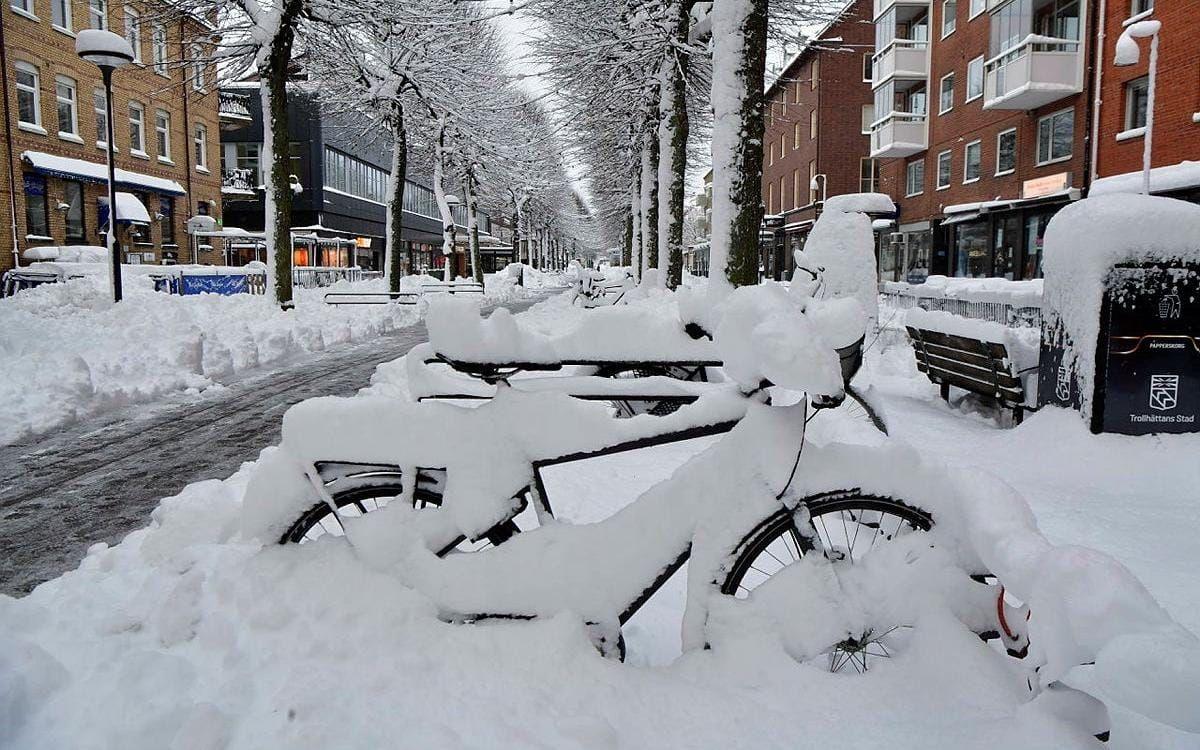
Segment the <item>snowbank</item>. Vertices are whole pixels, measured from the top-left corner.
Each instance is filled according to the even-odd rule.
[[[1048,329],[1064,334],[1072,345],[1065,351],[1063,365],[1074,372],[1082,402],[1082,414],[1090,415],[1100,314],[1106,279],[1111,268],[1118,263],[1176,262],[1200,264],[1200,206],[1179,200],[1141,195],[1118,194],[1093,197],[1068,205],[1051,220],[1045,234],[1045,294],[1044,315]]]
[[[382,281],[339,284],[319,289],[296,289],[297,308],[286,314],[259,296],[178,296],[155,292],[148,277],[125,273],[125,301],[112,305],[104,274],[41,286],[0,301],[0,441],[2,445],[122,406],[153,401],[173,393],[193,393],[236,382],[243,373],[260,366],[313,355],[335,345],[369,339],[419,320],[420,308],[386,305],[333,307],[323,304],[323,295],[330,291],[383,291]],[[488,277],[486,287],[489,300],[504,300],[527,293],[507,280]]]

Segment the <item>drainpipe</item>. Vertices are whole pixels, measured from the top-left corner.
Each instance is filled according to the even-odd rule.
[[[1093,96],[1089,103],[1091,111],[1091,122],[1090,147],[1084,167],[1084,196],[1090,191],[1090,187],[1097,175],[1102,99],[1103,59],[1106,37],[1106,0],[1098,0],[1098,10],[1093,15],[1097,28],[1095,42],[1089,56],[1094,69]]]
[[[7,153],[7,165],[10,184],[10,205],[12,246],[14,268],[20,267],[20,254],[18,244],[18,232],[15,195],[16,191],[13,144],[9,98],[9,89],[7,75],[9,68],[7,57],[7,46],[4,40],[4,24],[3,13],[0,13],[0,89],[0,93],[3,97],[3,110],[5,134]]]
[[[192,150],[194,146],[194,135],[189,116],[189,86],[186,62],[182,73],[183,117],[185,128],[184,148],[185,156],[185,189],[187,193],[189,219],[196,214],[190,205],[193,199],[192,178]],[[181,18],[179,25],[181,56],[184,57],[185,22]],[[219,140],[219,127],[218,133],[214,134]]]

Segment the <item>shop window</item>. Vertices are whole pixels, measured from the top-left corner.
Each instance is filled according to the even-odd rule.
[[[997,137],[997,155],[996,172],[997,176],[1008,174],[1014,171],[1016,163],[1017,130],[1013,128],[999,133]]]
[[[1025,243],[1022,263],[1021,278],[1026,279],[1040,278],[1042,274],[1042,262],[1045,231],[1053,214],[1047,212],[1028,215],[1025,221]]]
[[[49,222],[46,179],[43,175],[29,174],[24,174],[25,211],[26,215],[26,232],[29,237],[44,238],[49,239]]]
[[[65,236],[67,242],[84,243],[86,236],[84,218],[84,191],[82,182],[69,181],[64,183],[64,202],[68,207],[65,213]]]
[[[1038,121],[1037,142],[1037,164],[1042,165],[1071,158],[1072,152],[1072,145],[1074,134],[1074,109],[1068,109],[1043,117]]]
[[[1001,218],[997,218],[994,225],[994,239],[993,243],[994,261],[992,275],[1010,280],[1015,279],[1016,269],[1016,259],[1020,236],[1020,218],[1014,214]]]
[[[954,275],[960,277],[983,278],[991,275],[992,260],[988,225],[986,221],[964,222],[955,226],[955,262]]]
[[[169,196],[161,196],[160,201],[159,213],[161,217],[160,221],[162,245],[176,244],[175,229],[175,202],[173,197]]]

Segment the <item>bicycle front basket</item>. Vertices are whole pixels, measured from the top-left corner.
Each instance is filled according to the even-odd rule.
[[[852,344],[842,347],[836,349],[839,357],[841,370],[844,384],[848,384],[861,367],[863,354],[865,335]]]

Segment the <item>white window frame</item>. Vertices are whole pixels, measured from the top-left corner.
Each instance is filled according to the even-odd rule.
[[[981,139],[977,139],[966,144],[964,147],[963,185],[972,184],[979,181],[982,175],[982,143]],[[968,170],[971,162],[970,158],[970,154],[972,147],[977,147],[978,151],[977,170],[977,175],[973,178],[968,178]]]
[[[89,28],[104,30],[109,30],[109,9],[108,0],[88,0],[89,14]]]
[[[79,114],[78,110],[79,104],[78,85],[75,79],[60,75],[55,77],[55,99],[56,121],[59,126],[58,135],[60,139],[82,143],[79,133]],[[58,109],[62,103],[67,103],[70,108],[70,130],[62,130]],[[66,86],[72,94],[69,98],[65,98],[59,94],[59,86]]]
[[[879,164],[878,160],[868,157],[860,157],[859,182],[860,192],[878,192],[880,180],[882,175],[879,172]],[[864,191],[862,189],[863,185],[862,170],[864,163],[869,163],[869,170],[868,187],[871,189]]]
[[[941,115],[952,111],[954,107],[953,100],[954,100],[955,72],[951,71],[939,79],[939,107],[938,114]],[[943,108],[943,95],[945,92],[945,82],[950,78],[950,105]]]
[[[815,106],[814,109],[810,112],[809,125],[809,130],[810,140],[816,139],[818,134],[818,111]]]
[[[107,118],[108,115],[104,90],[101,88],[93,89],[93,112],[97,126],[97,134],[96,147],[104,149],[107,144],[107,130],[100,127],[101,118]],[[114,145],[114,151],[120,151]]]
[[[36,14],[35,0],[10,0],[10,8],[17,14],[35,21],[41,20]]]
[[[155,136],[157,161],[169,164],[174,164],[171,158],[171,119],[169,110],[155,109]],[[160,125],[160,116],[163,124]]]
[[[206,91],[205,70],[205,61],[199,44],[192,44],[190,47],[190,55],[192,84],[192,88],[197,91],[202,92]]]
[[[146,133],[145,129],[146,119],[145,107],[142,103],[131,100],[128,107],[130,134],[131,138],[130,143],[131,155],[141,158],[149,158],[149,154],[145,150],[145,137]],[[136,148],[132,138],[135,122],[138,126],[137,129],[138,139]],[[134,112],[138,112],[138,118],[134,117]]]
[[[987,0],[969,0],[969,22],[983,13],[987,6]],[[978,2],[978,9],[976,9],[976,5]]]
[[[970,102],[983,96],[984,88],[984,56],[981,55],[968,62],[965,92],[966,96],[964,103]],[[978,63],[979,80],[979,88],[977,93],[973,95],[971,93],[972,75],[971,77],[972,66]]]
[[[941,38],[945,39],[956,31],[957,25],[957,0],[942,0],[941,7]],[[954,12],[948,16],[946,12],[946,5],[954,5]],[[949,30],[947,30],[947,21],[949,18]]]
[[[127,4],[124,9],[125,38],[132,48],[134,55],[134,63],[141,64],[143,60],[142,56],[141,19],[139,12]]]
[[[1130,94],[1135,84],[1141,83],[1145,85],[1148,92],[1148,76],[1142,76],[1126,82],[1123,87],[1124,103],[1123,123],[1122,132],[1118,134],[1118,139],[1122,140],[1126,138],[1135,137],[1145,134],[1145,122],[1138,126],[1132,122],[1134,113],[1133,100]]]
[[[1143,15],[1149,15],[1154,9],[1155,4],[1154,0],[1149,0],[1148,7],[1140,10],[1138,6],[1142,3],[1143,0],[1131,0],[1130,5],[1130,19]]]
[[[204,173],[209,173],[207,151],[208,146],[207,133],[207,127],[203,124],[196,124],[193,133],[193,148],[195,159],[195,170]]]
[[[152,56],[153,66],[156,73],[165,77],[169,77],[168,59],[169,57],[167,31],[165,24],[157,23],[153,26],[152,33]]]
[[[19,129],[44,135],[46,132],[42,124],[42,117],[40,95],[40,72],[38,67],[34,64],[18,60],[13,64],[16,71],[28,73],[34,77],[32,86],[20,83],[18,78],[15,85],[17,92],[17,105],[18,125]],[[33,94],[33,105],[34,121],[30,122],[20,119],[20,95],[22,91]]]
[[[861,118],[860,126],[862,135],[870,135],[871,131],[871,127],[875,119],[874,110],[874,102],[862,105],[860,118]],[[868,115],[868,110],[870,114]]]
[[[950,188],[952,184],[952,149],[940,151],[937,157],[937,173],[935,177],[935,190],[945,190]],[[949,168],[946,172],[946,177],[947,181],[943,184],[941,181],[942,177],[942,161],[944,156],[949,163]]]
[[[801,138],[801,124],[798,120],[793,123],[793,149],[795,150],[800,148]]]
[[[1014,173],[1018,158],[1017,151],[1018,140],[1017,137],[1017,128],[1013,127],[1002,131],[997,134],[996,169],[995,176],[1002,176]],[[1002,151],[1000,146],[1002,138],[1009,133],[1013,134],[1014,142],[1012,167],[1006,170],[1001,170],[1000,160]]]
[[[73,27],[72,0],[50,0],[51,6],[51,24],[53,29],[73,35]],[[56,9],[61,10],[63,15],[62,19],[62,23],[56,23],[54,17]]]
[[[911,197],[924,194],[924,158],[917,160],[906,162],[905,173],[905,197]],[[916,191],[910,191],[911,185],[911,174],[914,168],[917,164],[921,165],[922,177],[920,183],[917,187]]]
[[[1050,158],[1044,161],[1040,160],[1041,128],[1041,123],[1059,116],[1069,113],[1074,114],[1074,108],[1068,107],[1038,118],[1036,125],[1035,136],[1035,166],[1043,166],[1069,160],[1073,157],[1074,143],[1073,145],[1074,132],[1072,132],[1072,137],[1071,152],[1063,156],[1055,157],[1051,153]],[[1051,148],[1053,143],[1051,140]]]

